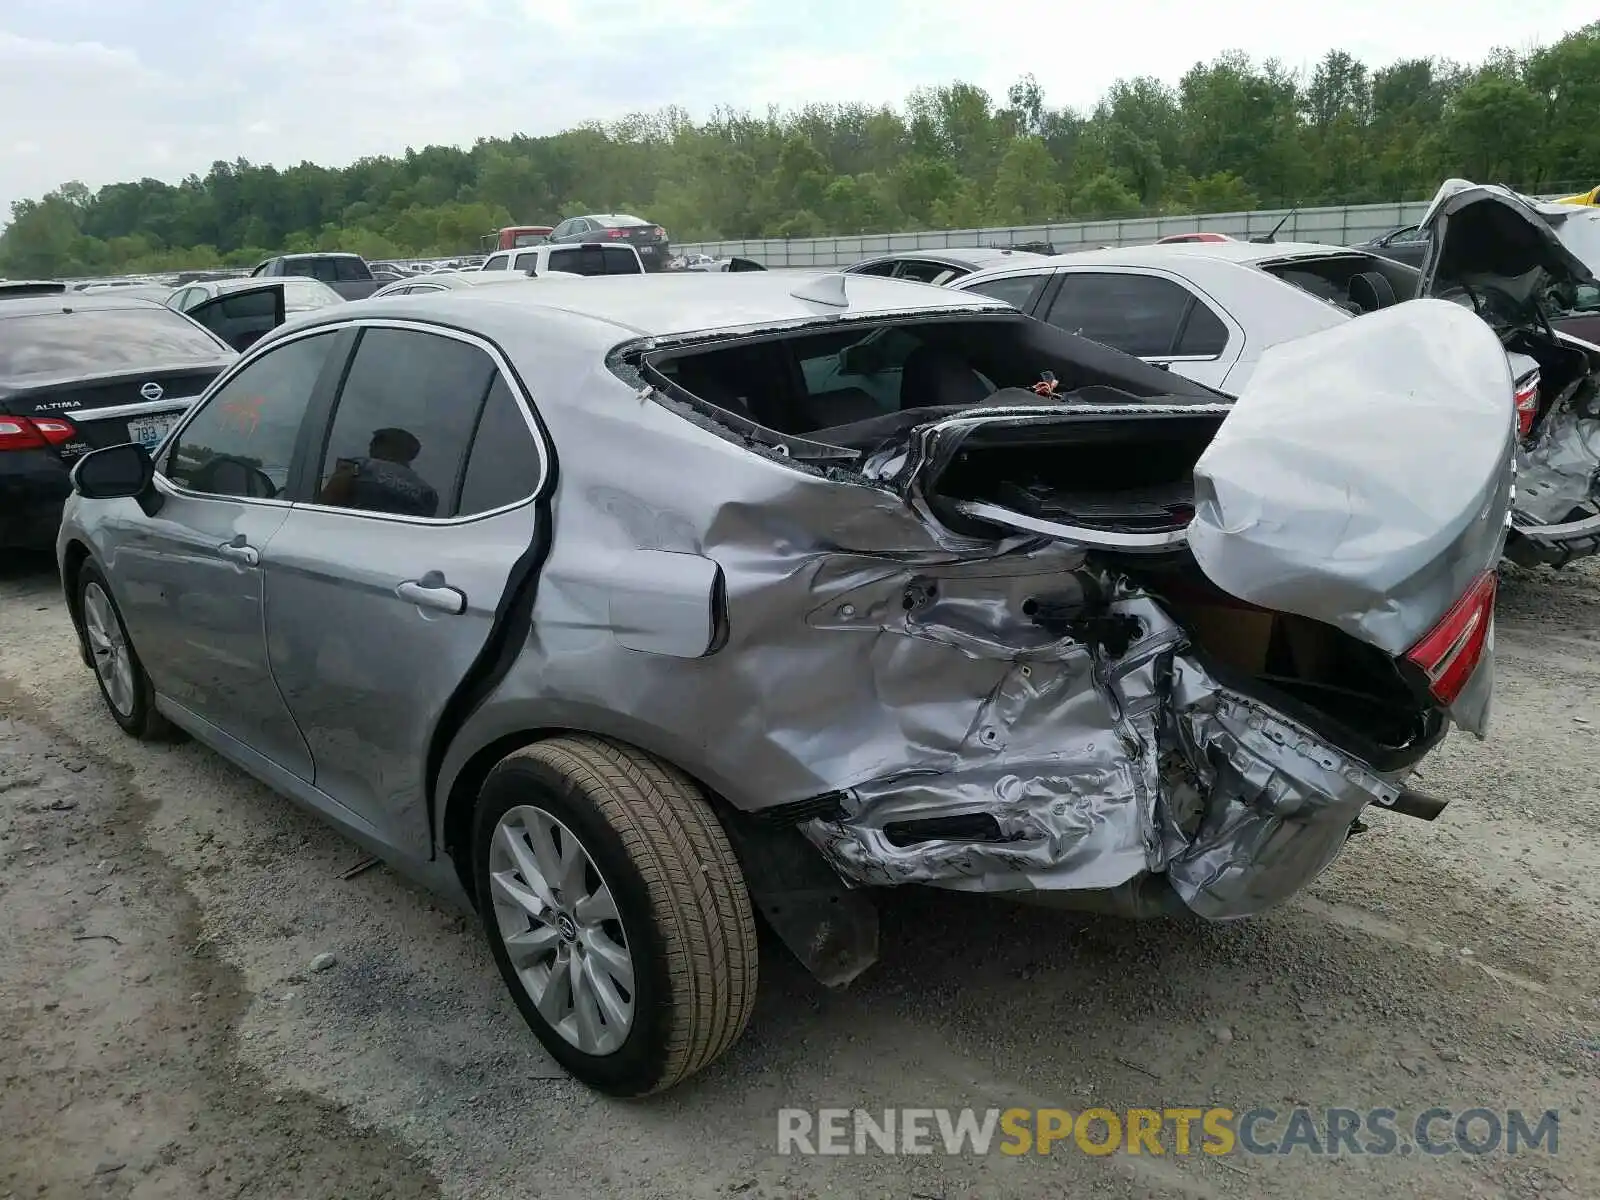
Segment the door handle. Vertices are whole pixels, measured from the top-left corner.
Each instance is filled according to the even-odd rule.
[[[427,571],[419,580],[410,580],[400,583],[395,590],[399,597],[421,607],[429,608],[453,615],[464,613],[467,607],[467,596],[459,589],[448,585],[442,572],[436,571]]]
[[[248,566],[256,566],[259,562],[259,552],[247,543],[245,535],[239,533],[230,542],[222,544],[218,547],[219,553],[225,557]]]

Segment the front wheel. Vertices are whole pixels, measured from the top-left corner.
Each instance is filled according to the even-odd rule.
[[[551,1055],[580,1081],[614,1095],[638,1095],[668,1089],[717,1060],[742,1033],[753,1007],[757,981],[757,943],[753,915],[742,873],[708,801],[686,777],[640,751],[588,736],[561,736],[521,748],[496,765],[483,785],[474,823],[473,867],[481,917],[494,957],[522,1014]]]
[[[92,663],[102,696],[112,717],[127,734],[142,740],[157,740],[170,737],[174,729],[155,706],[153,688],[130,639],[101,570],[91,561],[82,567],[78,583],[79,608]]]

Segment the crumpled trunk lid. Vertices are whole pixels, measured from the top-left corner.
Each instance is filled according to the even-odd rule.
[[[1514,439],[1510,368],[1497,337],[1474,315],[1445,301],[1412,301],[1268,350],[1228,420],[1196,466],[1196,513],[1188,541],[1201,570],[1222,590],[1259,606],[1315,618],[1398,657],[1426,633],[1500,556],[1510,504]]]
[[[1514,429],[1510,367],[1495,333],[1472,313],[1443,301],[1412,301],[1270,349],[1235,404],[1088,404],[972,411],[913,430],[895,482],[910,502],[964,533],[961,522],[1051,538],[1119,555],[1190,553],[1211,582],[1240,601],[1326,623],[1395,657],[1405,655],[1500,558],[1511,500]],[[1102,439],[1052,483],[1038,484],[1040,448],[1090,436]],[[1482,729],[1487,684],[1466,691],[1451,714],[1468,729]],[[1100,514],[1080,493],[1079,472],[1102,473]],[[998,461],[992,475],[1017,462],[1017,479],[995,481],[975,466],[985,454]]]

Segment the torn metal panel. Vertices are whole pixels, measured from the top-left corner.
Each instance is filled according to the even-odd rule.
[[[1506,356],[1495,333],[1472,313],[1443,301],[1421,299],[1268,350],[1220,432],[1195,467],[1196,513],[1188,541],[1202,570],[1220,588],[1255,605],[1321,620],[1394,655],[1402,654],[1452,606],[1503,545],[1514,439],[1511,378]]]
[[[1081,645],[1077,655],[1047,669],[1018,667],[982,705],[954,761],[937,770],[896,772],[851,788],[838,819],[813,819],[802,826],[806,835],[846,878],[863,885],[929,884],[954,890],[1014,893],[1104,891],[1161,873],[1193,912],[1214,920],[1250,916],[1296,892],[1334,860],[1361,810],[1371,803],[1390,804],[1400,793],[1400,784],[1250,696],[1222,687],[1188,653],[1188,635],[1151,597],[1124,589],[1111,610],[1138,621],[1142,636],[1118,659]]]
[[[1545,418],[1532,445],[1518,456],[1517,509],[1542,524],[1562,522],[1574,508],[1591,499],[1600,480],[1600,419],[1564,407]]]

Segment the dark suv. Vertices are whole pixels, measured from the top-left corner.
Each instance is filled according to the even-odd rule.
[[[281,277],[287,276],[312,278],[326,284],[348,300],[366,298],[390,279],[376,280],[366,261],[357,254],[336,252],[285,255],[266,260],[252,269],[251,276]]]
[[[593,214],[565,219],[549,235],[549,243],[587,243],[622,240],[632,244],[638,252],[647,272],[667,270],[671,257],[670,245],[667,233],[663,228],[633,215],[613,214]]]

